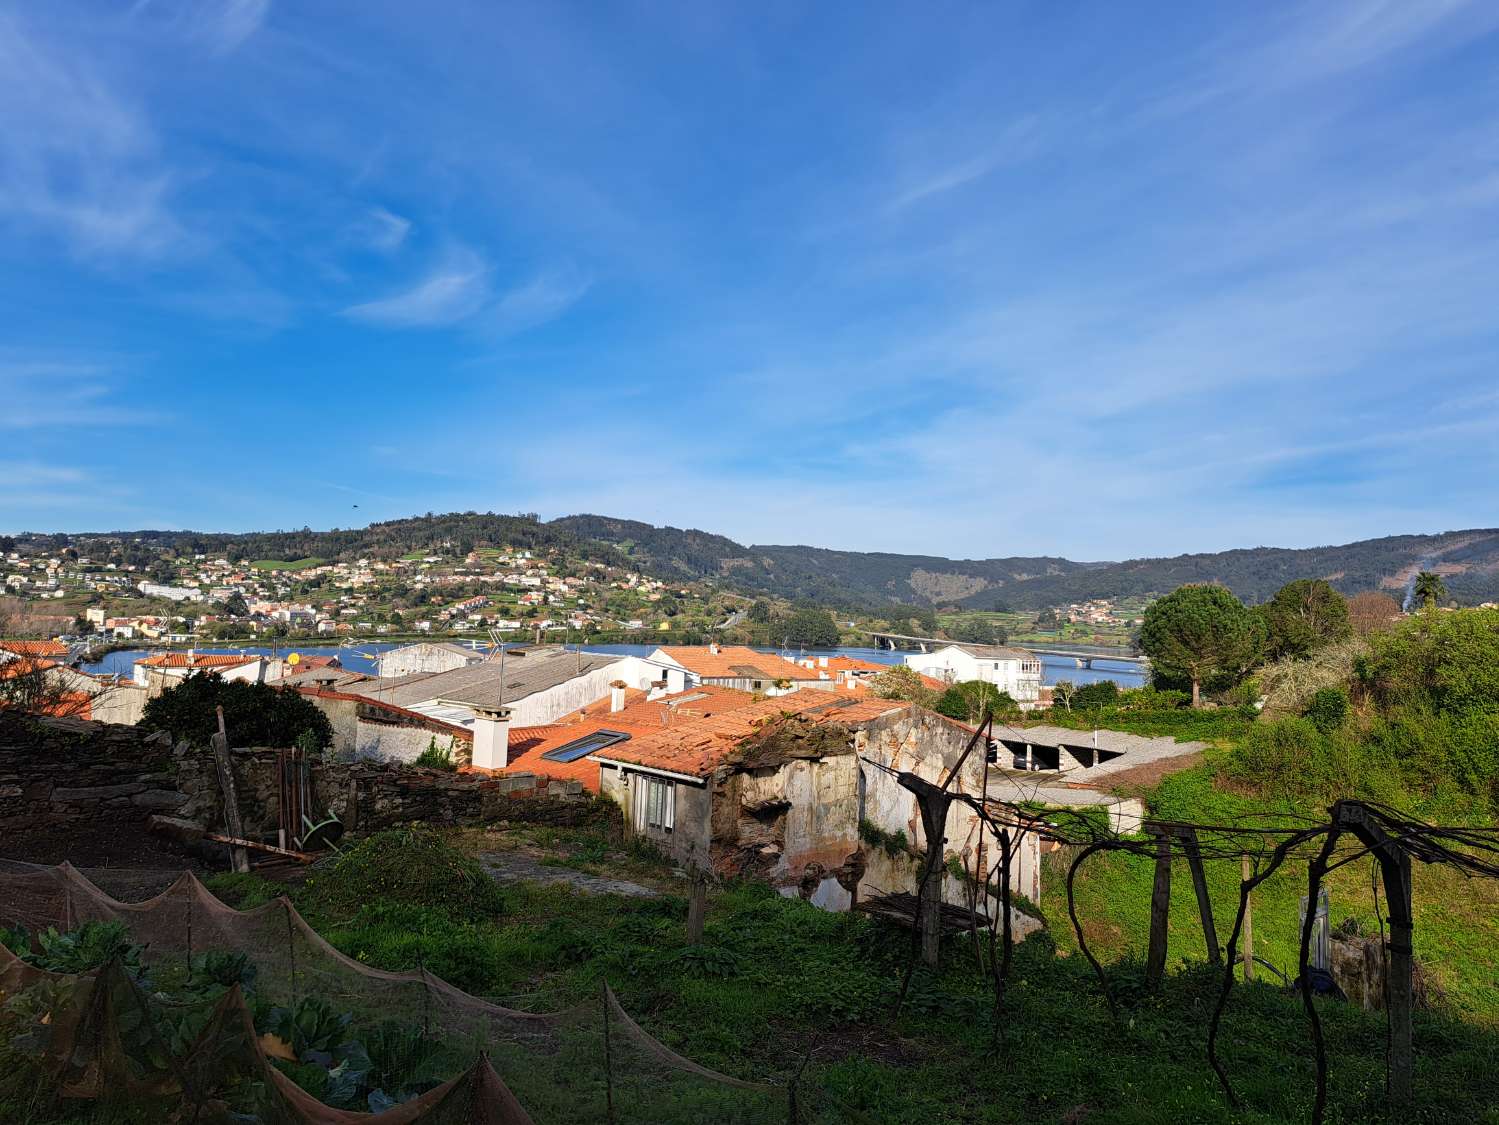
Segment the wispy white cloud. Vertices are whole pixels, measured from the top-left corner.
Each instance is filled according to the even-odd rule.
[[[543,272],[503,294],[485,314],[485,330],[496,335],[507,335],[523,331],[559,317],[585,296],[592,285],[592,279],[572,268],[560,268]]]
[[[1244,58],[1242,72],[1251,80],[1281,84],[1325,78],[1379,63],[1399,54],[1431,45],[1448,47],[1488,33],[1499,25],[1499,10],[1486,0],[1346,0],[1299,7],[1285,32]]]
[[[27,431],[73,428],[111,428],[157,423],[166,418],[161,411],[120,402],[116,361],[91,357],[76,358],[0,351],[0,425],[0,430]]]
[[[459,248],[450,252],[440,265],[414,286],[388,297],[347,307],[343,314],[353,319],[396,327],[430,327],[454,324],[472,316],[483,308],[489,292],[490,268],[479,255],[466,248]]]
[[[369,209],[356,225],[356,235],[373,249],[382,252],[390,252],[400,247],[405,241],[412,228],[412,221],[383,207],[377,206]]]
[[[182,240],[184,233],[169,203],[174,173],[160,158],[156,139],[142,110],[114,90],[89,64],[88,57],[32,34],[14,13],[0,12],[0,216],[62,234],[75,249],[87,255],[155,256]]]
[[[137,0],[130,14],[153,30],[203,45],[214,55],[224,55],[235,51],[258,32],[264,23],[270,10],[270,0]]]

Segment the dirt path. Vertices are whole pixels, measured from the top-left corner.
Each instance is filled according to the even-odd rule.
[[[659,897],[659,892],[637,883],[587,874],[572,868],[548,865],[520,851],[480,853],[478,861],[496,881],[501,883],[520,881],[571,885],[586,893],[599,894],[615,894],[636,897]]]

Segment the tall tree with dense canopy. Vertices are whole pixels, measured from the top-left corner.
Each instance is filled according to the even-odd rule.
[[[933,706],[934,710],[948,717],[971,724],[978,723],[986,712],[998,715],[1009,715],[1019,710],[1012,697],[992,683],[975,680],[954,684],[941,695]]]
[[[829,648],[837,646],[840,638],[839,629],[828,610],[811,607],[805,607],[795,611],[784,623],[780,630],[787,643],[814,648]]]
[[[149,730],[166,730],[174,739],[205,747],[217,729],[216,707],[222,706],[231,743],[236,746],[292,747],[297,741],[309,731],[320,748],[332,743],[332,728],[327,716],[308,699],[292,690],[275,689],[265,684],[226,680],[214,673],[196,673],[146,703],[140,726]]]
[[[888,670],[877,675],[870,682],[871,693],[877,698],[901,700],[928,707],[935,703],[938,696],[937,692],[926,684],[918,673],[907,665],[892,665]]]
[[[1322,645],[1347,638],[1351,633],[1347,601],[1329,583],[1320,579],[1298,579],[1281,587],[1270,601],[1260,607],[1267,628],[1266,655],[1272,658],[1303,657]]]
[[[1421,571],[1416,577],[1412,590],[1412,601],[1419,606],[1443,605],[1448,599],[1447,589],[1440,575],[1429,571]]]
[[[1217,585],[1186,585],[1153,603],[1145,613],[1139,641],[1156,675],[1190,681],[1193,707],[1201,706],[1201,685],[1204,680],[1222,675],[1241,676],[1255,663],[1263,649],[1265,626],[1262,618],[1242,604],[1228,589]]]

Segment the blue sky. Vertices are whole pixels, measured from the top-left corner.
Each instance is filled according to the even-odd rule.
[[[978,556],[1040,553],[1112,559],[1265,544],[1296,546],[1499,523],[1499,4],[1482,0],[1264,4],[795,4],[155,0],[0,3],[0,529],[334,527],[432,510],[590,511],[715,530],[743,540]]]

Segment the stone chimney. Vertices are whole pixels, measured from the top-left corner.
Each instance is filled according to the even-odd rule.
[[[626,683],[621,680],[616,680],[610,683],[610,713],[617,713],[625,707]]]
[[[508,744],[511,710],[503,705],[495,708],[470,707],[474,715],[472,763],[475,767],[490,769],[504,769],[508,763]]]

